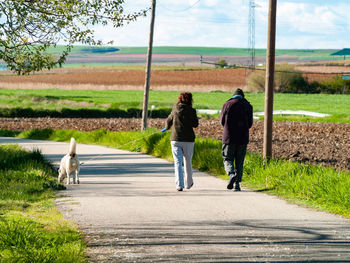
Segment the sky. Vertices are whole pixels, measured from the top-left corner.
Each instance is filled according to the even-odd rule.
[[[154,39],[154,46],[195,46],[218,47],[247,48],[248,44],[249,9],[248,4],[249,0],[157,0]],[[276,48],[281,49],[335,49],[350,48],[350,1],[330,0],[277,0],[277,29]],[[133,22],[121,28],[104,27],[100,26],[95,28],[96,37],[106,42],[113,41],[115,46],[148,46],[150,19],[150,11],[146,17],[139,18],[137,22]],[[255,48],[267,48],[267,25],[269,0],[255,0]],[[151,0],[125,0],[125,12],[133,12],[151,6]]]

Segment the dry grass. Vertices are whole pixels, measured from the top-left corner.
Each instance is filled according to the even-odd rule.
[[[3,89],[50,89],[73,90],[144,90],[144,85],[107,85],[82,84],[72,85],[68,84],[64,85],[58,84],[36,83],[0,83],[0,88]],[[195,85],[197,86],[189,85],[173,85],[153,86],[152,84],[151,88],[152,90],[163,91],[187,91],[191,90],[193,92],[203,92],[220,91],[233,92],[237,88],[246,89],[246,86],[233,86],[211,85]]]

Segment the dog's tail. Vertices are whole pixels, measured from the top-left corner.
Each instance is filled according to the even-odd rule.
[[[69,155],[72,157],[74,157],[76,154],[76,142],[74,138],[71,138],[69,151]]]

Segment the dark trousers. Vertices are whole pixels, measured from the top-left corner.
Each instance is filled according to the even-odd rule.
[[[223,144],[222,147],[222,153],[225,171],[230,176],[236,176],[236,180],[237,182],[241,182],[242,181],[243,169],[243,165],[246,153],[247,145],[234,145]]]

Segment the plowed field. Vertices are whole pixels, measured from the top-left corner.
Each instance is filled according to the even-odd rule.
[[[320,123],[296,122],[274,122],[273,145],[273,157],[302,162],[331,166],[338,169],[350,171],[350,124]],[[113,131],[122,131],[139,130],[141,125],[141,119],[124,119],[120,118],[112,119],[70,119],[38,118],[0,118],[0,129],[6,129],[19,131],[36,128],[41,129],[45,128],[62,129],[74,129],[82,131],[89,131],[102,128]],[[196,131],[197,136],[221,139],[222,129],[217,119],[201,119],[200,124]],[[250,143],[248,146],[248,151],[258,153],[262,153],[263,143],[263,121],[255,121],[251,130]],[[153,128],[162,129],[165,123],[165,119],[149,119],[148,125]]]
[[[143,89],[145,80],[145,72],[140,70],[103,70],[103,71],[87,69],[87,70],[70,70],[68,72],[61,70],[57,70],[51,74],[40,74],[25,76],[16,76],[12,75],[6,76],[1,76],[0,88],[28,88],[32,89],[41,88],[48,88],[54,86],[61,89],[100,89]],[[232,90],[236,87],[243,87],[246,83],[246,69],[220,69],[218,70],[196,70],[192,71],[160,70],[152,71],[151,85],[152,89],[161,90],[178,90],[180,86],[191,87],[191,90],[195,89],[204,91],[208,91],[217,89],[224,90]]]
[[[45,89],[49,88],[70,89],[143,89],[145,81],[145,72],[142,70],[122,70],[103,68],[79,68],[77,69],[57,69],[39,74],[25,76],[5,75],[1,76],[0,88],[33,89]],[[197,70],[153,70],[151,80],[151,88],[155,90],[188,90],[189,88],[193,91],[211,91],[215,90],[232,91],[237,88],[244,88],[247,84],[247,79],[252,70],[240,69]],[[300,67],[300,70],[305,72],[322,73],[339,72],[340,69],[331,67],[311,67],[309,72],[307,67]],[[303,74],[310,81],[320,81],[329,80],[341,75],[337,74],[328,75],[318,74]],[[350,71],[349,67],[342,67],[342,72]]]

